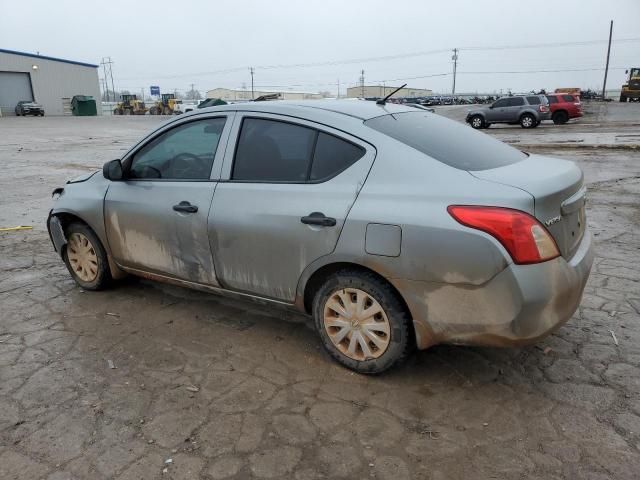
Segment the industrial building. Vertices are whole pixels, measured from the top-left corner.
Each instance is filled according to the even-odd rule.
[[[206,98],[219,98],[226,101],[247,101],[261,96],[277,94],[281,100],[296,100],[319,99],[323,98],[321,94],[317,93],[283,90],[264,91],[260,90],[254,90],[252,98],[252,90],[242,89],[236,90],[224,88],[218,88],[207,91]]]
[[[366,85],[360,86],[350,87],[347,90],[347,98],[379,98],[384,97],[394,91],[398,86]],[[430,96],[434,93],[429,89],[414,88],[406,87],[394,94],[394,98],[412,98]]]
[[[71,99],[76,95],[92,96],[99,107],[101,99],[97,65],[45,56],[36,54],[0,49],[0,108],[3,115],[13,115],[17,103],[24,100],[37,102],[42,104],[46,115],[71,115]],[[98,115],[102,110],[98,108]]]

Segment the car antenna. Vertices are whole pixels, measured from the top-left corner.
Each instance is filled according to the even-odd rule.
[[[376,104],[381,105],[385,105],[387,100],[396,93],[407,85],[406,83],[401,86],[393,91],[388,95],[382,99],[377,100],[376,103]]]

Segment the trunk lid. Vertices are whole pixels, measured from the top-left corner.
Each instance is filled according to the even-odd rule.
[[[486,170],[469,172],[480,179],[516,187],[532,195],[534,199],[534,215],[547,229],[555,240],[562,256],[566,259],[571,258],[577,249],[586,228],[585,209],[586,190],[582,171],[576,164],[570,161],[535,155],[530,155],[527,159],[507,166]]]

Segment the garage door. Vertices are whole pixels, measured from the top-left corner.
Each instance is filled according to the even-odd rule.
[[[13,113],[17,103],[22,100],[33,100],[30,76],[29,73],[9,72],[0,72],[0,106],[3,114],[9,113]]]

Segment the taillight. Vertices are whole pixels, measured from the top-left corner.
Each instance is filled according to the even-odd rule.
[[[543,113],[545,113],[549,111],[547,106],[543,105],[540,105],[539,107],[539,111]]]
[[[486,232],[498,240],[508,252],[516,264],[530,264],[543,262],[558,257],[560,253],[554,240],[546,229],[532,216],[522,211],[499,207],[452,205],[446,209],[452,217],[463,225]]]

